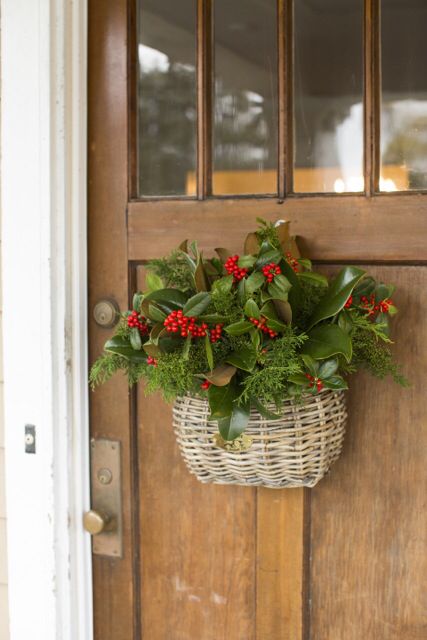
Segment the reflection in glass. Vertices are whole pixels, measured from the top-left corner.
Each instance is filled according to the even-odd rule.
[[[138,169],[138,195],[194,195],[194,175],[196,163],[196,81],[195,36],[196,0],[138,0],[138,7]]]
[[[364,190],[363,160],[363,0],[296,0],[295,5],[295,99],[294,103],[295,149],[294,192],[358,192]]]
[[[398,190],[427,189],[427,75],[426,71],[427,53],[427,4],[426,0],[382,0],[381,6],[382,66],[381,142],[381,178],[380,187],[382,191]]]
[[[215,85],[213,183],[213,193],[220,194],[277,193],[277,52],[276,35],[277,29],[276,0],[215,0],[214,6],[215,34]]]

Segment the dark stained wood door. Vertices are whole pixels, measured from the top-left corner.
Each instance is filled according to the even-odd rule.
[[[401,311],[395,323],[396,352],[413,384],[408,391],[358,374],[348,395],[350,417],[344,453],[327,478],[312,490],[273,490],[199,484],[186,470],[177,450],[171,426],[171,408],[157,396],[146,397],[142,388],[129,392],[126,382],[119,376],[91,395],[91,436],[118,439],[122,442],[124,547],[122,560],[93,555],[95,640],[398,640],[424,640],[427,636],[426,605],[426,486],[427,410],[425,400],[426,359],[427,271],[426,261],[427,196],[423,194],[356,196],[215,199],[201,195],[199,199],[137,200],[133,193],[132,137],[133,133],[132,70],[133,14],[125,0],[107,3],[91,0],[89,51],[89,215],[90,307],[105,296],[116,299],[121,309],[126,309],[133,291],[143,286],[145,260],[173,250],[184,238],[198,238],[202,248],[208,252],[226,237],[229,248],[238,251],[243,233],[254,228],[256,217],[290,220],[307,256],[324,263],[329,272],[342,262],[365,264],[374,275],[398,286],[396,302]],[[90,350],[93,361],[110,333],[90,322]],[[199,153],[204,153],[204,131],[199,129]],[[202,172],[198,172],[201,192],[205,189]]]

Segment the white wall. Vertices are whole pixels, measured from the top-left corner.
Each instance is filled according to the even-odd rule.
[[[7,565],[6,542],[6,516],[5,493],[5,469],[4,464],[5,460],[4,437],[3,395],[3,382],[2,359],[2,303],[0,294],[0,640],[9,640],[9,634],[8,598],[7,579]]]

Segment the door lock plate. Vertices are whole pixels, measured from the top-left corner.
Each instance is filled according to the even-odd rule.
[[[115,526],[106,528],[92,538],[92,550],[94,554],[113,557],[122,557],[122,532],[123,528],[122,517],[121,482],[121,445],[119,441],[104,439],[91,439],[91,496],[92,509],[98,512],[107,514]]]

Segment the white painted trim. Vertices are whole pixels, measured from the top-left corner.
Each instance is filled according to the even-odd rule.
[[[82,531],[81,516],[89,501],[87,358],[86,177],[86,134],[87,0],[1,0],[2,42],[1,50],[2,82],[2,216],[3,274],[6,479],[10,621],[11,640],[90,640],[92,636],[91,569],[90,538]],[[24,424],[37,425],[37,454],[24,453]]]

